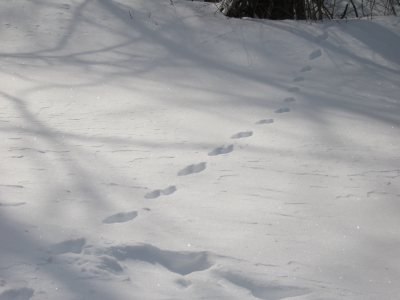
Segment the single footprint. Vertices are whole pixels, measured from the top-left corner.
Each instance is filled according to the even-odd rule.
[[[122,223],[127,222],[137,217],[138,214],[137,211],[132,211],[130,212],[123,212],[112,215],[108,217],[103,220],[103,223],[107,224],[118,223]]]
[[[300,90],[300,88],[298,87],[292,87],[288,88],[288,91],[291,92],[299,92]]]
[[[162,190],[161,189],[161,194],[164,195],[168,195],[172,194],[177,190],[176,186],[170,186],[166,188]]]
[[[289,98],[285,98],[284,101],[286,103],[291,103],[296,101],[297,100],[293,97],[287,97]]]
[[[283,113],[290,112],[290,109],[286,107],[282,108],[280,108],[276,110],[275,109],[275,113]]]
[[[158,190],[154,190],[148,193],[146,193],[144,197],[147,199],[154,199],[160,197],[161,193],[161,190],[157,189]]]
[[[254,124],[270,124],[274,123],[274,119],[263,119],[258,121]]]
[[[300,71],[300,72],[305,73],[303,72],[308,72],[312,70],[312,67],[308,65],[307,65],[303,67],[302,67]]]
[[[306,79],[302,76],[297,76],[299,77],[296,77],[292,80],[295,82],[300,82],[305,80]]]
[[[143,196],[147,199],[154,199],[159,197],[162,195],[168,195],[172,194],[177,190],[176,186],[170,186],[164,189],[160,189],[154,190],[144,195],[146,196]]]
[[[237,139],[249,137],[253,135],[253,132],[251,131],[244,131],[246,132],[241,132],[237,133],[232,136],[231,135],[231,139]]]
[[[218,155],[225,154],[232,152],[234,148],[233,144],[226,146],[221,146],[214,149],[210,152],[207,154],[210,156],[214,156]]]
[[[201,162],[201,163],[189,165],[181,170],[176,174],[179,176],[184,176],[189,175],[194,173],[198,173],[201,172],[206,169],[206,162]]]
[[[321,56],[322,55],[322,51],[319,49],[317,50],[316,50],[310,53],[309,58],[311,60],[313,60]]]

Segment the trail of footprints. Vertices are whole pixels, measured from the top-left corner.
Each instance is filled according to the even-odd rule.
[[[145,244],[139,245],[127,246],[118,246],[105,249],[99,254],[106,254],[107,256],[98,256],[99,262],[95,262],[98,268],[115,273],[124,272],[119,262],[130,259],[143,261],[151,263],[155,262],[168,270],[177,274],[184,275],[209,269],[214,264],[212,255],[207,252],[178,252],[163,250],[151,245]],[[271,293],[274,294],[274,298],[290,297],[302,295],[311,292],[302,288],[286,286],[269,286],[259,285],[250,279],[231,272],[223,272],[219,271],[217,275],[233,284],[247,289],[256,297],[260,299],[270,299]],[[56,256],[66,254],[81,254],[86,245],[86,240],[82,238],[79,239],[69,240],[53,245],[49,248],[49,254]],[[138,215],[138,211],[130,211],[126,212],[119,212],[104,218],[101,223],[109,225],[112,224],[125,223],[134,220]],[[34,290],[29,288],[7,289],[0,294],[1,299],[29,299],[34,295]],[[196,174],[204,171],[207,167],[207,161],[193,164],[187,166],[177,172],[177,176],[186,176]],[[144,199],[155,199],[163,196],[167,196],[171,195],[177,191],[177,187],[173,184],[162,189],[158,189],[150,191],[144,195]],[[208,156],[213,156],[226,155],[234,151],[234,144],[225,145],[219,146],[208,152]],[[253,136],[253,131],[243,131],[233,134],[230,138],[235,140],[246,138]],[[274,118],[266,118],[255,122],[256,125],[266,125],[275,123]],[[322,51],[318,49],[308,55],[309,60],[315,60],[322,56]],[[292,110],[288,107],[282,107],[273,111],[277,114],[289,113]],[[299,70],[300,74],[312,71],[311,65],[306,65]],[[286,104],[290,104],[296,101],[295,97],[287,97],[282,102]],[[287,89],[288,92],[295,93],[300,91],[300,87],[294,86]],[[293,82],[301,82],[306,79],[302,76],[293,77]],[[184,287],[188,287],[191,283],[182,279],[179,284]],[[86,272],[86,268],[81,271]],[[151,210],[145,208],[142,210]],[[51,263],[50,259],[47,263]]]
[[[126,223],[134,219],[138,216],[138,211],[132,211],[130,212],[122,212],[106,217],[102,222],[105,224]],[[203,161],[198,163],[191,164],[178,171],[176,175],[180,177],[192,175],[202,172],[207,168],[207,162]],[[175,185],[171,185],[164,188],[152,190],[148,192],[143,197],[150,200],[165,196],[169,196],[173,194],[177,191],[177,187]],[[222,145],[215,148],[208,152],[208,156],[212,156],[227,155],[234,151],[234,144],[229,144],[227,145]],[[229,139],[237,140],[252,137],[253,135],[253,131],[249,130],[235,133]],[[311,61],[315,60],[322,56],[322,52],[321,49],[317,49],[308,54],[308,59]],[[254,124],[259,125],[265,125],[272,124],[276,121],[272,118],[267,118],[256,121]],[[290,107],[282,106],[273,112],[277,114],[283,114],[291,112]],[[296,97],[290,96],[282,100],[284,104],[289,105],[296,102]],[[309,65],[305,65],[297,72],[302,73],[312,72],[313,68]],[[292,86],[287,89],[287,91],[293,94],[301,91],[300,87],[296,86]],[[293,78],[292,82],[297,83],[305,81],[305,77],[300,75]]]
[[[147,262],[152,264],[156,263],[169,271],[183,276],[195,272],[209,270],[214,264],[217,257],[208,252],[171,251],[160,249],[152,245],[146,244],[123,246],[115,246],[103,249],[96,249],[97,253],[90,253],[90,247],[85,246],[87,241],[83,238],[68,240],[50,246],[48,254],[54,256],[77,254],[83,254],[87,257],[93,257],[92,267],[90,264],[91,260],[85,260],[81,272],[87,273],[91,276],[100,276],[104,273],[117,274],[125,272],[121,262],[131,260]],[[237,272],[216,270],[213,274],[235,285],[247,289],[254,297],[261,299],[274,299],[304,295],[310,293],[310,290],[293,286],[267,285],[261,284]],[[107,225],[130,222],[138,216],[138,211],[130,211],[116,213],[103,219],[102,223]],[[8,289],[0,294],[0,299],[30,299],[35,291],[28,288]],[[187,176],[203,172],[207,167],[207,162],[201,162],[186,166],[177,172],[176,176]],[[171,195],[177,191],[177,187],[173,184],[164,188],[150,191],[143,196],[149,200]],[[234,151],[234,144],[220,145],[208,152],[208,156],[227,155]],[[234,134],[229,138],[236,140],[253,136],[253,131],[242,131]],[[266,118],[255,122],[256,125],[266,125],[275,123],[274,118]],[[309,59],[314,60],[322,55],[322,51],[318,49],[309,54]],[[289,107],[282,107],[273,111],[277,114],[287,113],[291,111]],[[191,282],[182,278],[177,284],[184,288],[190,286]],[[295,97],[287,97],[282,102],[286,104],[290,104],[296,101]],[[312,71],[312,66],[307,65],[300,69],[301,73]],[[288,91],[294,93],[300,91],[300,87],[290,87]],[[305,81],[304,77],[294,77],[293,82]],[[52,259],[48,259],[48,264],[52,263]],[[86,248],[87,253],[83,253]],[[142,210],[151,210],[145,208]]]
[[[132,211],[128,212],[120,212],[107,217],[101,222],[104,224],[111,224],[128,222],[136,218],[138,215],[138,211]],[[144,196],[145,199],[155,199],[164,196],[168,196],[173,194],[177,191],[177,187],[173,184],[162,189],[157,189],[147,192]],[[201,163],[192,164],[185,167],[177,172],[177,176],[186,176],[202,172],[207,168],[207,162],[199,162]],[[234,147],[233,143],[228,145],[221,145],[208,152],[208,156],[216,156],[229,154],[234,151]],[[242,131],[234,134],[229,138],[236,140],[246,138],[253,136],[253,131]],[[318,49],[309,53],[309,60],[314,60],[322,56],[322,51]],[[276,121],[272,118],[267,118],[255,122],[256,125],[263,125],[272,124]],[[282,114],[290,112],[290,108],[285,106],[279,108],[274,111],[277,114]],[[312,67],[310,65],[306,65],[299,70],[300,73],[304,73],[312,71]],[[296,101],[295,97],[288,97],[283,100],[283,103],[288,104],[294,103]],[[287,91],[293,93],[299,92],[300,88],[296,86],[288,87]],[[302,76],[293,77],[293,82],[301,82],[306,79]]]
[[[207,166],[207,162],[199,162],[201,163],[193,164],[189,165],[177,172],[177,176],[185,176],[193,174],[199,173],[205,170]],[[172,194],[176,192],[177,190],[176,186],[170,186],[163,189],[159,189],[153,190],[145,194],[145,199],[153,199],[157,198],[161,196],[167,196]],[[219,146],[208,152],[208,156],[215,156],[228,154],[234,151],[234,147],[233,143],[228,145],[223,145]],[[253,136],[253,131],[242,131],[234,134],[229,138],[236,140],[246,138]],[[308,57],[310,61],[314,60],[322,56],[322,52],[320,48],[311,52]],[[272,118],[267,118],[255,122],[256,125],[265,125],[274,123],[276,121]],[[292,110],[288,107],[284,106],[275,110],[274,113],[279,114],[289,113]],[[299,71],[300,73],[304,73],[312,71],[312,67],[309,65],[304,65]],[[286,90],[291,93],[296,93],[301,91],[300,87],[292,86]],[[297,99],[294,97],[288,97],[283,100],[283,103],[288,104],[294,103]],[[306,80],[304,76],[297,76],[293,78],[293,82],[298,83]]]

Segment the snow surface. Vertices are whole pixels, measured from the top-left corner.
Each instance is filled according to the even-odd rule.
[[[0,300],[55,299],[230,299],[399,299],[400,289],[400,19],[396,17],[317,23],[228,19],[216,12],[215,5],[199,2],[159,0],[35,0],[1,1],[0,90]]]

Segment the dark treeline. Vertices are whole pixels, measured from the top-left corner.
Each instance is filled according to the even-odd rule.
[[[306,8],[305,1],[291,0],[225,0],[221,2],[220,10],[224,12],[224,14],[230,17],[253,17],[273,19],[306,19]]]
[[[396,14],[395,6],[399,5],[400,0],[349,0],[345,1],[325,0],[223,0],[219,2],[219,8],[226,16],[239,18],[244,17],[261,18],[277,20],[287,19],[306,20],[304,19],[317,20],[321,20],[325,18],[345,18],[350,13],[356,17],[363,17],[375,14]]]

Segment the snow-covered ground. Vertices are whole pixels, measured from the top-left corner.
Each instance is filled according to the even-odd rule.
[[[0,300],[141,299],[400,299],[400,19],[395,17],[318,23],[227,19],[218,13],[214,5],[198,2],[159,0],[35,0],[0,1]]]

